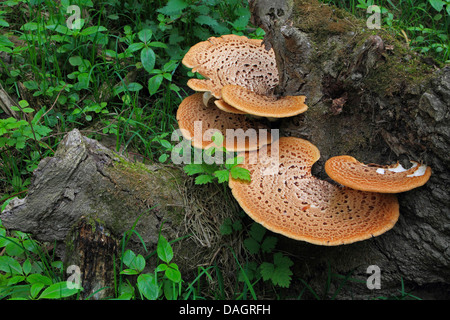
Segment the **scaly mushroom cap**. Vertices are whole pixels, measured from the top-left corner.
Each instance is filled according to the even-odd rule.
[[[197,72],[207,79],[190,79],[187,84],[192,89],[196,91],[211,91],[212,95],[218,99],[221,99],[221,90],[224,85],[229,84],[234,84],[243,86],[251,90],[261,94],[269,93],[279,82],[278,72],[275,57],[273,50],[266,50],[261,40],[251,39],[244,36],[230,35],[224,35],[220,37],[212,37],[191,47],[184,57],[182,62],[187,68],[192,68],[192,72]]]
[[[264,145],[272,142],[272,138],[270,134],[269,128],[256,121],[249,119],[244,115],[227,113],[215,107],[214,102],[209,100],[208,106],[203,105],[203,93],[196,93],[187,97],[181,102],[176,115],[179,127],[184,138],[192,141],[192,145],[197,148],[206,149],[213,146],[218,147],[222,147],[214,144],[212,138],[214,131],[218,131],[223,135],[224,139],[223,143],[228,151],[240,151],[255,150]],[[267,136],[261,135],[260,129],[265,129]],[[232,129],[233,131],[227,133],[227,129]],[[198,132],[195,132],[197,127]]]
[[[251,182],[234,179],[230,177],[229,185],[234,196],[247,214],[253,219],[271,231],[279,233],[291,238],[321,245],[341,245],[363,240],[382,234],[393,227],[398,219],[399,213],[399,207],[396,195],[365,192],[337,186],[326,181],[315,178],[311,173],[311,167],[320,156],[318,149],[306,140],[290,137],[281,137],[278,142],[279,158],[271,157],[275,153],[272,149],[277,147],[277,141],[256,151],[243,153],[245,160],[240,166],[249,170],[251,174]],[[269,167],[275,168],[275,172],[267,173]]]
[[[305,102],[306,96],[286,96],[278,98],[274,96],[270,95],[259,94],[241,86],[235,85],[227,85],[222,88],[222,99],[229,105],[237,109],[249,114],[263,117],[280,118],[294,116],[305,112],[308,108]]]
[[[425,165],[422,165],[412,160],[413,166],[407,170],[399,163],[388,166],[372,165],[364,164],[350,156],[345,155],[333,157],[326,161],[325,165],[325,169],[330,178],[343,185],[358,190],[385,193],[398,193],[407,191],[423,185],[428,181],[431,175],[431,168]]]

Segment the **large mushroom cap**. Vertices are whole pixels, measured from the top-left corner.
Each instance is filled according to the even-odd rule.
[[[326,161],[325,165],[325,169],[330,178],[343,185],[357,190],[386,193],[397,193],[404,192],[423,185],[428,181],[431,175],[431,168],[425,165],[422,165],[416,162],[412,162],[413,164],[409,169],[405,169],[402,165],[398,163],[390,166],[370,165],[362,163],[350,156],[345,155],[333,157]]]
[[[204,149],[214,146],[221,147],[214,144],[212,138],[215,131],[219,131],[224,138],[223,144],[228,151],[240,151],[255,150],[264,145],[272,143],[272,138],[269,128],[254,120],[248,118],[244,115],[227,113],[215,107],[214,102],[210,100],[207,106],[203,103],[203,93],[196,93],[185,98],[178,108],[176,117],[178,122],[179,127],[184,138],[192,141],[192,145],[197,148]]]
[[[243,86],[258,93],[263,94],[270,92],[279,82],[278,73],[275,57],[273,50],[266,50],[261,40],[251,39],[244,36],[230,35],[225,35],[217,38],[212,37],[191,47],[184,57],[182,63],[187,67],[192,68],[192,72],[197,72],[207,79],[189,79],[188,86],[196,91],[210,91],[215,98],[220,99],[222,87],[227,84],[234,84]]]
[[[313,164],[320,156],[318,149],[306,140],[290,137],[283,137],[278,140],[278,149],[276,141],[269,145],[263,147],[258,151],[244,153],[244,163],[240,165],[250,171],[252,181],[248,182],[230,178],[229,185],[234,196],[247,214],[256,221],[268,229],[294,239],[301,240],[320,245],[341,245],[363,240],[382,234],[393,227],[398,219],[399,213],[399,207],[396,195],[365,192],[337,186],[328,182],[315,178],[311,173],[311,168]],[[267,174],[267,168],[273,166],[276,170],[271,174]],[[274,150],[279,150],[278,157],[274,156]]]
[[[236,85],[227,85],[222,88],[222,100],[226,102],[229,105],[243,112],[256,116],[276,118],[281,118],[294,116],[305,112],[308,108],[305,102],[306,96],[286,96],[278,98],[274,96],[259,94],[244,87]]]

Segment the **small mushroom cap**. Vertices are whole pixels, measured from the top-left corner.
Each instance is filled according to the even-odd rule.
[[[184,138],[191,141],[193,146],[200,149],[206,149],[210,147],[219,147],[224,146],[229,151],[240,151],[255,150],[264,145],[272,142],[272,138],[269,128],[254,120],[248,118],[244,115],[227,113],[217,108],[212,100],[209,100],[208,106],[203,105],[203,93],[196,93],[187,97],[181,102],[176,115],[179,127]],[[222,145],[217,145],[213,142],[212,138],[215,131],[219,131],[224,138]]]
[[[261,40],[251,39],[244,36],[230,35],[225,35],[217,38],[212,37],[191,47],[184,57],[182,62],[187,68],[192,68],[192,72],[197,72],[207,79],[190,79],[187,86],[196,91],[211,91],[212,95],[218,99],[221,99],[221,88],[227,84],[235,84],[244,86],[256,92],[263,94],[269,92],[278,84],[279,80],[275,57],[273,50],[266,50]]]
[[[336,245],[347,244],[377,236],[391,229],[397,221],[399,216],[399,205],[395,195],[359,191],[348,188],[337,186],[326,181],[315,178],[311,173],[311,167],[320,155],[318,149],[306,140],[290,137],[284,137],[256,151],[241,153],[245,160],[240,166],[249,170],[251,175],[251,183],[230,177],[229,184],[233,194],[245,212],[253,219],[268,229],[294,239],[320,245]],[[267,174],[267,167],[275,167],[274,172]],[[274,159],[274,150],[278,150],[278,159]]]
[[[425,165],[422,165],[415,161],[411,161],[413,164],[411,168],[406,169],[399,163],[388,166],[384,166],[362,163],[350,156],[345,155],[333,157],[326,161],[325,165],[325,169],[330,178],[343,185],[358,190],[385,193],[398,193],[407,191],[423,185],[428,181],[431,175],[431,168]]]
[[[227,85],[222,88],[222,99],[231,106],[246,113],[262,117],[281,118],[294,116],[303,113],[309,108],[305,103],[306,96],[286,96],[278,98],[271,95],[267,95],[259,94],[241,86],[235,85]]]

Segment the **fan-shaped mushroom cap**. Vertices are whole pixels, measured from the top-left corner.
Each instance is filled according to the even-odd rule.
[[[260,123],[248,118],[244,115],[227,113],[215,107],[214,103],[210,100],[208,106],[203,105],[203,93],[196,93],[185,98],[178,108],[176,117],[178,122],[179,127],[184,138],[192,141],[192,145],[197,148],[204,149],[215,146],[212,137],[215,131],[219,131],[224,137],[223,143],[228,151],[238,151],[255,150],[264,145],[272,142],[272,137],[268,128]],[[265,137],[261,132],[268,133]],[[259,131],[263,129],[266,131]]]
[[[222,98],[226,103],[235,108],[249,114],[264,117],[281,118],[294,116],[305,112],[308,108],[305,102],[306,96],[286,96],[278,98],[274,96],[259,94],[241,86],[235,85],[227,85],[222,88]]]
[[[230,35],[225,35],[217,38],[212,37],[191,47],[184,57],[182,63],[194,72],[198,72],[207,79],[189,79],[188,86],[196,91],[211,91],[212,95],[218,99],[221,99],[221,90],[224,85],[229,84],[234,84],[243,86],[251,90],[261,94],[269,93],[279,82],[278,72],[275,57],[273,50],[266,50],[261,40],[251,39],[244,36]]]
[[[279,160],[271,158],[273,152],[272,148],[276,148],[277,140],[257,151],[243,153],[245,160],[240,166],[250,170],[252,182],[247,182],[230,178],[229,185],[234,196],[247,214],[256,221],[268,229],[294,239],[301,240],[320,245],[340,245],[367,239],[381,234],[392,228],[398,219],[399,213],[399,207],[396,195],[365,192],[337,186],[326,181],[315,178],[311,173],[311,167],[320,155],[318,149],[306,140],[290,137],[283,137],[278,140]],[[275,166],[278,171],[271,175],[263,174],[269,165]],[[258,161],[253,163],[249,160],[257,154]]]
[[[397,193],[407,191],[425,184],[429,179],[431,175],[431,168],[425,165],[422,165],[412,160],[413,166],[407,170],[399,163],[388,166],[384,166],[362,163],[350,156],[345,155],[333,157],[326,161],[325,165],[325,169],[330,178],[343,185],[357,190],[386,193]]]

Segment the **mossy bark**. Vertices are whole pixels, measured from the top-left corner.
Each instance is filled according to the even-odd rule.
[[[432,167],[433,175],[425,186],[398,195],[401,214],[398,224],[390,231],[371,240],[340,247],[319,247],[284,239],[285,249],[301,259],[296,262],[297,271],[316,288],[321,288],[327,279],[327,263],[333,272],[343,275],[351,273],[362,281],[362,285],[349,285],[349,292],[339,295],[346,298],[395,294],[403,278],[409,290],[435,290],[435,297],[450,297],[450,174],[448,170],[450,159],[448,155],[450,140],[450,67],[443,67],[411,51],[402,38],[384,29],[368,29],[366,23],[337,8],[312,0],[279,1],[273,0],[254,0],[250,2],[253,22],[266,30],[265,46],[274,48],[280,73],[279,95],[305,95],[309,110],[300,116],[286,119],[275,124],[280,130],[282,136],[296,136],[309,140],[319,148],[321,157],[312,172],[321,179],[328,179],[323,167],[325,161],[332,156],[348,154],[365,163],[391,164],[399,161],[407,166],[410,160],[422,161]],[[366,268],[370,265],[378,265],[382,273],[382,290],[369,290],[363,280],[368,278]]]
[[[241,238],[220,236],[220,227],[225,219],[237,219],[238,204],[234,202],[228,189],[216,184],[195,185],[192,177],[187,177],[181,166],[159,164],[147,165],[132,161],[107,148],[99,142],[81,135],[76,128],[65,136],[58,146],[54,156],[42,160],[34,172],[27,196],[23,199],[14,198],[0,215],[3,225],[9,229],[30,233],[33,238],[42,242],[56,243],[56,257],[64,261],[66,266],[79,265],[88,296],[104,286],[114,287],[111,281],[113,261],[112,256],[120,257],[123,249],[129,249],[146,257],[155,251],[160,234],[171,242],[174,253],[173,262],[177,264],[186,282],[196,278],[198,266],[220,265],[225,274],[231,274],[236,271],[233,254],[241,255]],[[147,261],[145,271],[152,271],[158,260],[153,256]],[[114,292],[103,290],[91,298],[110,297]],[[233,286],[232,278],[223,280],[226,286]],[[117,243],[127,238],[125,247]],[[116,273],[119,264],[116,260]]]

